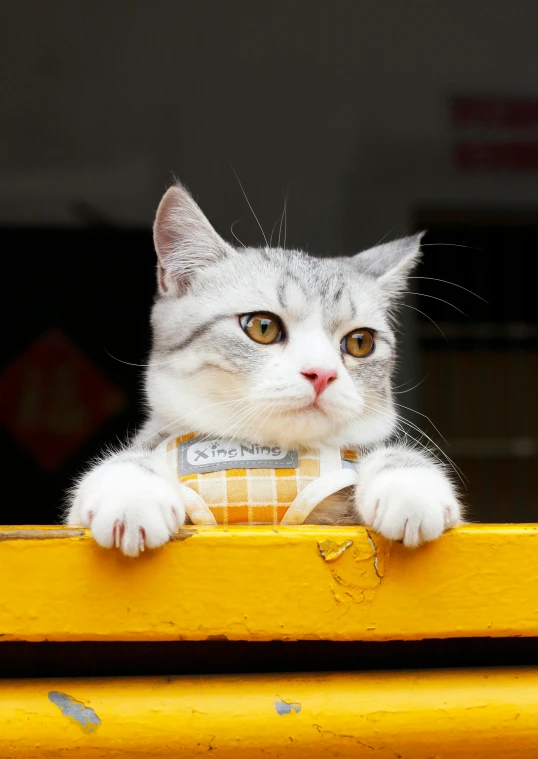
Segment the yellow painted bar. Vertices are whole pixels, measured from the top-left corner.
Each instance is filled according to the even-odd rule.
[[[100,680],[66,680],[4,681],[0,687],[0,756],[5,759],[75,756],[81,759],[162,757],[193,757],[209,755],[227,759],[285,756],[295,759],[314,759],[319,756],[388,759],[535,759],[538,755],[538,671],[521,669],[447,671],[279,677],[163,678]]]
[[[203,640],[215,636],[236,640],[374,640],[440,638],[471,636],[538,636],[538,525],[480,525],[455,529],[438,541],[413,551],[385,540],[361,527],[279,527],[193,528],[183,530],[176,541],[133,560],[97,546],[85,531],[71,528],[0,528],[0,640],[55,641],[99,640],[122,641]]]

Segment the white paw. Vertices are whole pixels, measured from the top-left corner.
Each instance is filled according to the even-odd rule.
[[[136,556],[147,547],[156,548],[166,543],[185,521],[185,510],[177,490],[165,479],[131,462],[115,462],[101,465],[85,477],[79,488],[67,520],[69,524],[78,523],[91,528],[93,537],[102,546],[108,548],[117,547],[127,556]]]
[[[437,539],[445,530],[455,526],[460,518],[460,508],[449,480],[439,470],[422,468],[402,468],[383,471],[372,478],[361,495],[358,508],[365,524],[389,539],[401,541],[408,547],[415,547],[424,542]]]

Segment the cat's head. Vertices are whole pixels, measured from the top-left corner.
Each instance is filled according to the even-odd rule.
[[[173,433],[177,430],[238,437],[286,446],[305,447],[320,444],[371,444],[388,436],[396,423],[390,382],[395,358],[396,339],[392,328],[391,311],[405,288],[406,277],[420,254],[420,235],[379,246],[349,258],[314,258],[300,251],[266,247],[235,249],[218,235],[185,189],[177,185],[168,189],[157,211],[154,233],[158,262],[159,293],[152,312],[153,346],[145,388],[155,421]]]

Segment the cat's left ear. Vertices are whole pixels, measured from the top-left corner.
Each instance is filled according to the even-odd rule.
[[[405,291],[407,278],[420,259],[422,254],[420,247],[421,241],[426,232],[421,232],[414,235],[405,237],[395,241],[379,245],[356,255],[352,258],[363,275],[367,274],[375,278],[387,291],[390,297],[397,297]]]

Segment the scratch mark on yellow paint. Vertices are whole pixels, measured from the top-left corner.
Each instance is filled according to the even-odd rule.
[[[374,751],[376,748],[359,740],[356,736],[349,734],[338,733],[328,729],[324,729],[319,725],[314,723],[312,726],[322,735],[326,734],[331,736],[335,738],[343,739],[347,739],[354,740],[357,744]]]
[[[367,538],[372,549],[374,553],[373,559],[373,563],[376,574],[381,580],[381,576],[379,572],[378,562],[377,549],[375,544],[368,530],[366,530]]]
[[[332,574],[334,580],[342,589],[343,593],[356,603],[362,603],[365,599],[365,590],[350,583],[333,571]]]
[[[345,551],[353,545],[353,541],[349,540],[340,544],[330,540],[326,540],[322,542],[318,542],[318,549],[323,559],[328,562],[334,561],[344,554]]]
[[[101,720],[92,708],[86,706],[81,702],[76,701],[73,697],[63,693],[55,691],[50,691],[48,695],[49,700],[59,708],[62,714],[75,722],[86,733],[92,733],[100,726]]]

